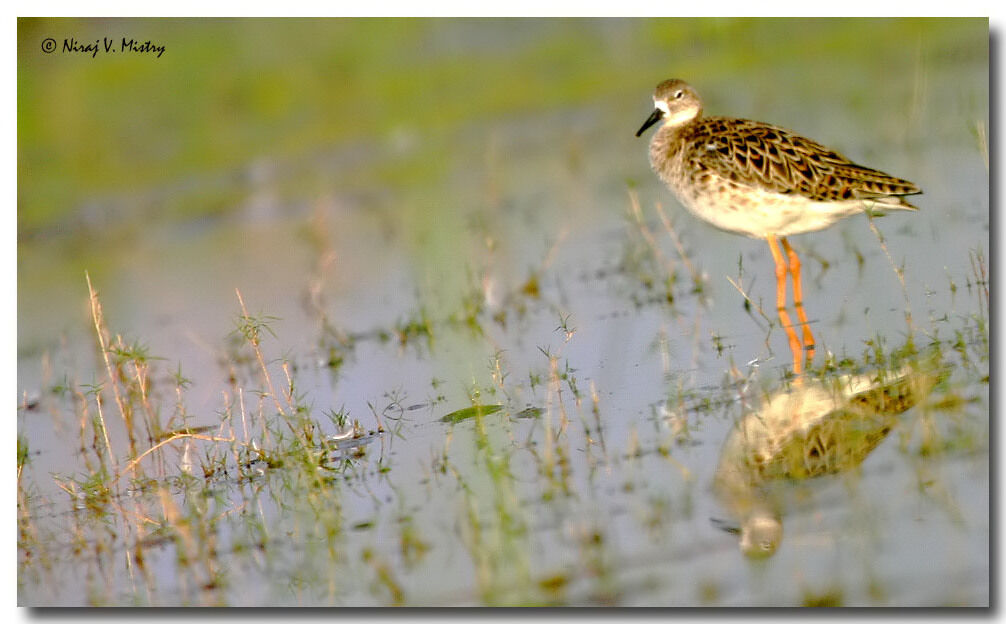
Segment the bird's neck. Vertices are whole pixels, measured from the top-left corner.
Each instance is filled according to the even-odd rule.
[[[692,117],[687,122],[674,124],[669,122],[665,122],[654,135],[651,144],[651,149],[667,155],[671,152],[676,151],[679,140],[696,121],[699,117]]]

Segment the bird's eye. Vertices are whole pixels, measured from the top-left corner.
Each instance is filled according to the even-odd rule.
[[[674,95],[675,99],[681,99],[683,96],[683,91],[681,90],[677,90]]]

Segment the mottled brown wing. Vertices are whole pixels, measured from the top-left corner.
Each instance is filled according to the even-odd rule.
[[[754,455],[748,459],[750,468],[754,470],[760,479],[767,481],[781,479],[802,480],[845,471],[858,465],[883,441],[896,423],[896,417],[889,415],[867,414],[854,410],[837,410],[822,416],[820,422],[815,424],[806,431],[798,433],[787,439],[770,456]]]
[[[768,458],[758,458],[755,467],[763,479],[804,479],[845,471],[858,465],[886,438],[898,421],[898,416],[925,398],[941,377],[935,374],[914,372],[885,381],[878,381],[878,385],[856,394],[848,399],[846,404],[828,413],[819,415],[807,429],[785,440],[774,455]]]
[[[739,183],[785,194],[794,193],[819,201],[837,201],[853,199],[891,200],[892,204],[911,207],[899,197],[922,192],[915,184],[854,163],[838,153],[814,141],[778,127],[754,121],[724,118],[707,118],[692,126],[687,142],[688,150],[684,157],[693,171],[711,170],[721,176]]]

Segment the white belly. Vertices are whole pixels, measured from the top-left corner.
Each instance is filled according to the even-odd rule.
[[[798,195],[774,193],[747,187],[740,187],[732,183],[724,183],[720,193],[707,193],[691,187],[683,188],[672,186],[680,202],[697,217],[720,229],[756,238],[765,238],[770,235],[781,237],[819,230],[825,228],[842,218],[868,209],[868,202],[857,200],[837,202],[817,202]]]

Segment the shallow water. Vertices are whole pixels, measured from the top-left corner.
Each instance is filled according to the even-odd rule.
[[[359,136],[335,138],[157,182],[102,188],[54,227],[22,216],[18,254],[18,435],[31,454],[19,478],[19,604],[434,605],[528,604],[683,605],[986,605],[989,599],[988,168],[980,131],[988,125],[988,22],[759,22],[606,20],[583,22],[427,21],[360,54],[389,75],[346,78],[346,100],[331,103],[339,112],[367,109],[366,91],[412,97],[394,122],[378,129],[361,112]],[[855,217],[792,241],[804,261],[805,302],[819,348],[812,376],[826,380],[929,362],[944,375],[934,389],[898,416],[896,427],[859,466],[835,475],[772,484],[782,510],[783,537],[773,557],[746,559],[712,483],[727,435],[772,394],[799,389],[785,335],[773,318],[773,265],[765,243],[718,232],[687,215],[648,169],[645,140],[631,136],[649,112],[651,87],[672,72],[696,84],[709,112],[761,119],[806,133],[853,158],[920,184],[919,212],[874,219]],[[175,374],[190,380],[180,392],[188,426],[208,426],[217,441],[182,437],[139,460],[144,479],[126,470],[106,496],[68,496],[72,477],[82,484],[98,462],[95,426],[80,419],[97,414],[96,385],[119,469],[134,458],[95,342],[84,270],[96,287],[110,332],[144,345],[151,356],[150,410],[133,395],[137,415],[152,411],[165,430],[181,428]],[[293,424],[301,416],[327,436],[345,431],[327,415],[342,409],[366,435],[321,466],[300,466]],[[279,417],[254,353],[234,335],[240,310],[235,288],[252,316],[269,318],[260,345],[285,418]],[[173,212],[173,203],[198,205],[217,193],[224,205],[194,216]],[[450,423],[443,418],[475,403],[504,409]],[[481,74],[455,67],[458,52],[479,53]],[[802,40],[764,45],[798,24]],[[396,82],[396,72],[417,53],[423,62]],[[18,52],[43,84],[50,71]],[[200,464],[212,459],[227,470],[206,478]],[[19,161],[31,161],[26,129],[19,142]],[[422,78],[447,92],[409,91]],[[189,33],[195,42],[214,33],[205,24]],[[19,214],[33,207],[30,188],[19,201]],[[154,442],[140,426],[139,454]],[[752,297],[750,311],[728,276]],[[657,203],[673,223],[673,235],[662,223]],[[354,25],[327,23],[343,34]]]

